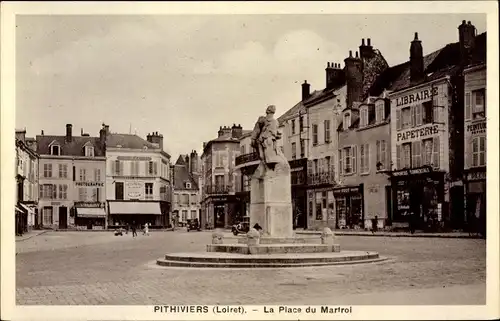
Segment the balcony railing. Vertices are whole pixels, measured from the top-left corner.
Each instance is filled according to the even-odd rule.
[[[335,182],[335,176],[333,171],[326,171],[324,172],[316,173],[312,174],[308,174],[308,185],[332,184],[336,183]]]
[[[231,186],[227,185],[217,185],[213,186],[206,186],[205,190],[206,194],[210,195],[217,194],[229,194],[231,190]]]
[[[247,153],[249,154],[244,154],[237,157],[236,157],[235,161],[235,165],[238,166],[247,163],[260,160],[259,159],[257,153]]]

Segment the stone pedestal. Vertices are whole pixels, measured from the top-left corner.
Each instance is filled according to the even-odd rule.
[[[290,169],[288,163],[280,163],[276,164],[274,170],[270,170],[262,162],[256,170],[251,180],[250,224],[252,228],[257,222],[262,228],[263,235],[279,238],[288,238],[293,237],[293,222],[292,211]]]

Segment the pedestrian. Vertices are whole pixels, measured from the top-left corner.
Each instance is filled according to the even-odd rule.
[[[149,236],[149,223],[146,223],[145,226],[144,231],[145,235]]]
[[[132,236],[135,238],[137,236],[136,225],[134,221],[131,226],[132,232]]]
[[[130,227],[129,223],[127,221],[126,226],[126,233],[128,236],[128,234]]]
[[[415,232],[415,216],[413,212],[411,211],[410,210],[409,221],[409,229],[411,234],[414,234]]]
[[[372,220],[372,234],[373,234],[378,231],[378,216],[376,215]]]

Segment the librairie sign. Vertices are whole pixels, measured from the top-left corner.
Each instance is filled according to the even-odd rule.
[[[395,171],[392,172],[392,176],[398,176],[396,177],[413,175],[422,174],[432,173],[432,169],[430,166],[426,166],[424,167],[409,169],[407,169]]]
[[[438,88],[436,87],[432,87],[432,89],[430,88],[423,89],[418,92],[411,93],[401,97],[395,99],[395,106],[401,108],[408,106],[419,104],[431,100],[433,96],[437,95],[438,93]]]
[[[428,125],[426,126],[421,128],[415,129],[411,129],[406,131],[400,132],[397,133],[397,141],[419,140],[420,139],[426,137],[437,135],[439,132],[438,125]]]

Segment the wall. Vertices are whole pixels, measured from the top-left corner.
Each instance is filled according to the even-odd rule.
[[[486,118],[481,117],[474,119],[472,117],[472,111],[469,116],[466,105],[464,103],[464,113],[465,117],[464,128],[464,168],[469,169],[472,165],[472,142],[474,138],[481,136],[486,136]],[[474,105],[472,101],[473,100],[472,91],[480,89],[486,89],[486,67],[484,66],[479,69],[475,69],[465,73],[465,97],[470,93],[471,105],[471,110]]]
[[[282,142],[284,154],[288,161],[292,160],[292,143],[296,143],[296,159],[302,158],[300,152],[300,138],[304,139],[304,157],[307,157],[307,140],[308,130],[307,126],[308,120],[308,116],[305,112],[301,115],[297,114],[290,117],[290,118],[283,122],[282,126],[280,126],[280,130],[283,134]],[[303,130],[304,131],[300,132],[300,117],[303,117]],[[292,121],[296,122],[295,123],[295,134],[292,134]]]
[[[200,219],[199,215],[199,211],[201,207],[200,204],[200,195],[197,190],[174,190],[174,196],[173,205],[172,207],[173,211],[178,211],[180,222],[187,222],[182,219],[182,211],[187,209],[187,215],[186,219],[192,219],[196,218]],[[189,195],[188,204],[181,203],[181,195],[185,195],[185,194]],[[196,212],[195,216],[192,215],[192,211]]]

